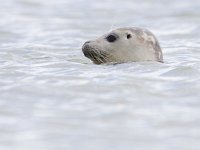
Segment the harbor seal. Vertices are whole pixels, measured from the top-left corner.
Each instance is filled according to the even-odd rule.
[[[96,39],[97,40],[89,41],[85,42],[82,47],[82,51],[85,56],[91,60],[96,64],[108,63],[112,62],[117,63],[121,63],[137,61],[152,61],[163,62],[163,56],[161,48],[158,41],[152,32],[149,31],[149,30],[136,27],[128,27],[124,28],[119,28],[112,31]]]

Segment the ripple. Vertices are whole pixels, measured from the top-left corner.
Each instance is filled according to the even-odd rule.
[[[155,150],[160,149],[199,149],[199,125],[200,115],[199,111],[200,69],[200,55],[199,4],[198,0],[182,1],[175,0],[171,3],[167,0],[132,0],[122,1],[118,0],[100,1],[90,0],[86,2],[82,0],[73,1],[69,0],[50,0],[46,1],[36,0],[6,0],[0,4],[1,17],[0,28],[0,135],[0,149],[9,150],[13,149],[18,150],[36,150],[74,149],[117,150],[144,149]],[[136,62],[120,64],[113,64],[95,65],[81,53],[81,46],[87,39],[94,39],[100,35],[109,31],[114,25],[114,28],[126,26],[139,26],[148,28],[153,31],[160,41],[164,56],[164,63],[150,62]]]

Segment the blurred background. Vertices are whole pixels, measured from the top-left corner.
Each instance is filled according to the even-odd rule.
[[[200,38],[200,0],[194,0],[103,0],[99,1],[94,0],[0,0],[0,150],[116,150],[199,150],[200,146]],[[81,48],[85,41],[93,39],[106,33],[114,28],[135,26],[147,28],[155,34],[160,42],[164,55],[164,64],[153,62],[137,62],[113,65],[95,65],[82,55]]]

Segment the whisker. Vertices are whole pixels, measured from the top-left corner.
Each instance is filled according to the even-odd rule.
[[[99,58],[97,53],[94,52],[91,54],[93,59],[96,63],[103,63],[101,59]]]
[[[106,57],[105,53],[101,52],[102,51],[98,51],[99,59],[100,57],[101,61],[105,63],[106,61]]]
[[[91,59],[94,63],[98,64],[105,63],[109,62],[110,57],[110,53],[109,55],[108,53],[96,48],[97,49],[92,49],[94,50],[90,51],[87,53],[87,57]]]
[[[110,54],[104,52],[100,52],[101,55],[105,61],[105,62],[109,62]]]

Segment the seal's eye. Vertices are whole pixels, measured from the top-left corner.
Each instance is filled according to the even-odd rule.
[[[107,41],[110,42],[114,42],[118,39],[117,38],[115,35],[111,34],[112,35],[108,35],[106,38]]]
[[[127,39],[130,39],[132,37],[131,34],[127,34]]]

